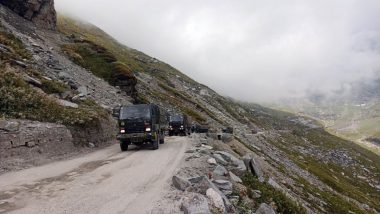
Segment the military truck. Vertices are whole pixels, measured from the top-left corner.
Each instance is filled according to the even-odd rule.
[[[189,129],[187,117],[186,115],[178,114],[176,115],[171,115],[169,119],[169,136],[173,136],[174,135],[179,136],[177,135],[186,136],[189,131]]]
[[[168,126],[167,118],[165,112],[156,105],[154,104],[138,104],[140,105],[122,106],[120,109],[118,121],[119,127],[119,133],[117,134],[117,138],[120,142],[120,147],[122,151],[127,151],[129,145],[133,144],[138,146],[149,145],[155,150],[159,148],[159,144],[164,144],[165,130]]]

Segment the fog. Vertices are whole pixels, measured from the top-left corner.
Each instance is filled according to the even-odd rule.
[[[224,95],[247,101],[264,102],[274,101],[282,98],[299,97],[309,93],[319,93],[326,94],[341,90],[350,82],[370,80],[380,77],[380,0],[322,0],[318,1],[306,0],[289,0],[285,1],[269,0],[160,0],[55,0],[57,11],[76,17],[94,24],[101,28],[127,46],[137,49],[170,64],[189,76]]]

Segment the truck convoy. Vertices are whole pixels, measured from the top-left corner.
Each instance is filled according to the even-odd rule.
[[[189,131],[189,129],[188,120],[186,115],[171,115],[169,119],[169,136],[177,135],[186,136],[186,135]]]
[[[146,145],[147,144],[151,146],[153,150],[159,149],[159,145],[164,143],[165,132],[168,127],[168,123],[167,116],[164,110],[159,108],[156,104],[141,104],[139,105],[123,106],[117,111],[116,115],[118,116],[119,132],[117,138],[120,142],[120,147],[122,151],[127,151],[130,144],[134,144],[138,146]]]

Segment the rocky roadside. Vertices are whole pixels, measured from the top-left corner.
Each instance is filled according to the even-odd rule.
[[[215,140],[203,134],[194,134],[190,136],[193,145],[186,152],[187,154],[182,166],[172,178],[170,185],[170,190],[152,212],[156,214],[163,213],[178,213],[182,212],[186,214],[229,213],[260,213],[271,214],[276,213],[275,208],[265,203],[256,204],[254,198],[260,198],[262,194],[260,190],[248,190],[243,181],[243,177],[248,173],[254,176],[261,182],[265,182],[260,165],[248,153],[242,159],[232,151],[218,151],[218,144],[225,144],[221,141]],[[253,211],[247,207],[259,207]]]

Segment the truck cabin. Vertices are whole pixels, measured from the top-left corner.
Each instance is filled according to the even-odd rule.
[[[157,105],[151,104],[142,104],[138,105],[125,106],[121,107],[118,121],[119,125],[119,132],[117,137],[121,144],[121,149],[126,152],[129,144],[142,145],[147,143],[153,145],[153,149],[158,149],[158,143],[164,143],[164,133],[165,121],[163,121],[161,116],[160,109]]]
[[[183,135],[185,136],[187,132],[187,117],[184,115],[171,115],[169,119],[169,134],[170,136],[177,135]]]

